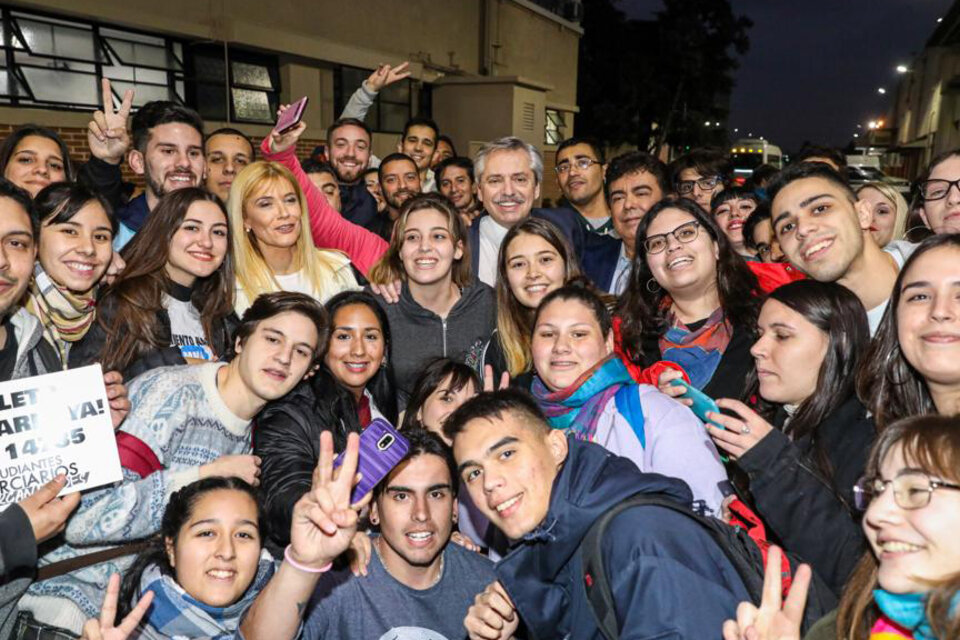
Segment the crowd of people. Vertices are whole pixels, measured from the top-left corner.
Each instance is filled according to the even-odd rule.
[[[236,128],[206,131],[199,114],[175,102],[148,102],[131,114],[134,94],[116,96],[105,79],[102,105],[88,125],[89,160],[79,167],[56,132],[29,124],[0,143],[0,381],[101,364],[124,478],[115,484],[62,496],[63,476],[0,514],[0,636],[21,639],[299,638],[721,638],[725,640],[960,639],[960,206],[960,149],[936,157],[917,181],[910,203],[887,183],[847,184],[844,155],[829,147],[807,147],[788,168],[759,167],[745,184],[734,185],[729,158],[717,149],[694,149],[669,163],[637,150],[608,159],[599,142],[576,136],[558,145],[554,172],[564,199],[557,208],[536,208],[546,177],[540,150],[515,136],[491,140],[467,159],[428,117],[409,120],[393,152],[378,160],[364,119],[379,91],[407,75],[406,66],[381,65],[356,92],[310,158],[296,156],[306,121],[255,142]],[[372,491],[356,502],[361,433],[378,418],[398,426],[410,450]],[[142,179],[142,188],[123,181],[122,163]]]

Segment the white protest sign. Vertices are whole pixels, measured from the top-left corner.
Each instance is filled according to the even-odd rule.
[[[61,473],[68,479],[64,494],[117,482],[122,478],[119,457],[101,368],[98,364],[76,369],[0,383],[0,506],[18,502]]]

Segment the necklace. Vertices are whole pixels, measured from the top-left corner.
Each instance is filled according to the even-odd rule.
[[[383,536],[377,536],[374,540],[373,547],[381,564],[386,572],[394,579],[402,584],[406,584],[392,573],[384,561],[380,548],[380,541]],[[437,585],[443,576],[444,566],[444,557],[441,551],[439,569],[436,576],[431,584],[421,590],[429,589]]]

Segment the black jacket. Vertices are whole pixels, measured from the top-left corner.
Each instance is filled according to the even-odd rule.
[[[85,336],[71,347],[68,359],[69,368],[76,368],[99,361],[108,334],[103,327],[111,324],[115,315],[116,303],[114,298],[108,297],[99,301],[97,307],[97,318]],[[121,372],[124,380],[129,380],[151,369],[166,366],[187,364],[178,346],[170,346],[145,353]],[[221,359],[230,350],[232,338],[239,322],[235,314],[230,313],[216,329],[215,335],[209,337],[211,348]],[[168,344],[172,341],[170,319],[165,309],[160,309],[156,315],[160,328],[158,339],[164,344]]]
[[[308,379],[302,382],[284,397],[268,404],[255,419],[253,433],[254,454],[261,458],[261,498],[268,525],[267,548],[278,558],[288,543],[293,508],[298,500],[310,489],[313,472],[319,458],[320,433],[327,429],[333,432],[335,451],[343,451],[349,431],[361,432],[358,423],[354,429],[349,428],[342,419],[335,424],[323,424],[318,415],[325,412],[317,411],[315,393],[312,386],[313,381]]]
[[[359,180],[354,184],[339,183],[342,207],[342,216],[349,221],[375,232],[375,225],[379,224],[376,199],[368,192],[364,180]]]
[[[565,235],[577,255],[582,256],[585,233],[575,218],[577,214],[567,209],[553,209],[533,208],[529,214],[533,217],[537,217],[552,223]],[[471,270],[475,277],[479,272],[480,242],[480,222],[489,213],[483,212],[473,220],[468,230],[468,244],[471,255]]]
[[[688,505],[693,500],[689,489],[682,481],[651,473],[643,473],[629,460],[609,453],[599,445],[570,438],[568,456],[552,487],[548,512],[543,522],[523,539],[496,566],[496,575],[513,601],[532,639],[567,638],[578,640],[601,640],[585,591],[579,545],[594,521],[612,506],[637,493],[655,493]],[[655,505],[626,509],[611,521],[602,541],[602,558],[607,569],[623,640],[719,638],[723,620],[735,618],[737,604],[750,598],[733,566],[705,529],[690,518]]]
[[[817,432],[833,472],[832,480],[825,479],[813,457],[813,446],[809,435],[792,442],[780,429],[772,431],[740,458],[738,464],[750,477],[750,490],[759,513],[785,547],[807,561],[835,593],[839,593],[866,547],[858,516],[853,509],[853,486],[863,473],[875,435],[874,423],[856,396],[852,395],[822,422]],[[781,409],[774,420],[774,426],[782,427],[787,414]]]

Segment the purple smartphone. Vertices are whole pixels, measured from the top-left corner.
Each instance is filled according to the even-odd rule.
[[[301,120],[308,102],[308,97],[305,96],[296,102],[290,105],[290,107],[282,113],[275,126],[275,131],[282,134],[288,131],[297,125]]]
[[[375,418],[360,435],[360,445],[357,471],[363,474],[360,482],[355,486],[351,495],[351,502],[355,504],[370,492],[403,458],[409,450],[409,443],[389,422],[382,418]],[[334,468],[340,468],[345,452],[341,452],[334,461]]]

